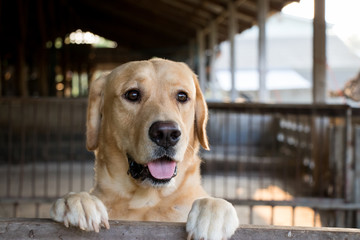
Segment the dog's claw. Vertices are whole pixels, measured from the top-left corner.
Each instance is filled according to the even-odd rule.
[[[187,237],[187,240],[191,240],[192,238],[192,234],[190,232]]]
[[[78,193],[70,193],[55,202],[52,207],[50,214],[53,220],[59,222],[63,222],[66,227],[73,226],[77,226],[81,229],[87,231],[92,231],[99,232],[102,225],[107,229],[111,228],[110,227],[108,221],[108,216],[106,208],[102,202],[96,197],[86,192],[82,192]]]
[[[92,222],[92,224],[94,231],[98,233],[99,231],[99,226],[94,222]]]
[[[106,229],[110,229],[110,226],[108,220],[102,220],[102,226],[106,228]]]

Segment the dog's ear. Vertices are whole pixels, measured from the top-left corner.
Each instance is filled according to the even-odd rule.
[[[108,74],[104,74],[98,78],[91,83],[90,88],[88,100],[87,117],[87,131],[86,135],[87,139],[86,144],[88,150],[93,150],[97,149],[98,145],[98,141],[101,122],[102,115],[103,99],[104,98],[103,94],[105,82]]]
[[[193,73],[193,77],[196,89],[196,93],[195,114],[195,126],[197,135],[201,145],[205,150],[209,150],[210,149],[206,132],[206,128],[208,117],[208,110],[207,105],[201,90],[200,87],[197,76]]]

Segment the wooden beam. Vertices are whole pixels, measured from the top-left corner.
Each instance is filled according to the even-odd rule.
[[[48,37],[48,41],[49,40],[53,41],[57,36],[58,38],[59,30],[59,22],[62,22],[58,19],[57,14],[58,10],[57,5],[57,1],[45,1],[47,4],[47,10],[46,8],[47,15],[46,22],[49,31],[47,33]],[[61,17],[66,16],[65,14],[63,15],[61,15]],[[66,17],[63,18],[66,19]]]
[[[353,136],[353,129],[352,122],[353,120],[352,111],[349,107],[349,109],[347,109],[346,117],[345,130],[345,187],[345,200],[348,202],[354,202],[355,200],[354,184],[355,182],[354,156],[353,141],[354,143]]]
[[[258,6],[258,28],[259,32],[258,39],[258,62],[259,84],[259,101],[262,102],[267,102],[269,99],[269,93],[266,87],[267,62],[266,51],[266,20],[268,12],[269,2],[269,0],[257,0]]]
[[[177,7],[181,9],[185,12],[186,12],[185,19],[193,20],[194,19],[202,20],[203,22],[203,26],[205,26],[208,22],[214,18],[214,14],[208,12],[204,7],[205,1],[201,0],[194,3],[186,2],[188,3],[181,3],[180,1],[172,0],[163,0],[168,4],[174,6],[172,7]]]
[[[356,125],[354,128],[354,133],[355,131],[354,138],[354,143],[355,141],[354,148],[355,152],[354,157],[354,167],[355,165],[354,174],[354,180],[355,180],[353,189],[354,195],[354,202],[356,203],[360,203],[360,126]],[[360,229],[360,211],[356,211],[356,227]]]
[[[218,14],[222,12],[226,7],[226,5],[220,4],[218,2],[210,0],[208,0],[204,2],[204,7],[210,11],[212,11],[213,14]]]
[[[232,1],[232,0],[227,2],[227,7],[219,14],[215,17],[213,21],[214,21],[219,24],[221,24],[225,21],[228,16],[229,18],[229,6],[230,4],[234,6],[235,8],[236,9],[248,0],[240,0]],[[210,30],[210,24],[209,24],[203,29],[205,32],[209,32]]]
[[[203,32],[202,31],[198,31],[197,36],[197,46],[198,64],[198,76],[201,90],[204,92],[205,92],[206,77],[206,68],[205,63],[206,65],[205,58],[205,37]]]
[[[251,27],[256,21],[256,16],[257,6],[256,1],[252,0],[233,0],[229,1],[223,0],[220,2],[223,4],[227,4],[231,3],[235,6],[237,15],[238,29],[238,33]],[[219,32],[221,32],[223,28],[222,24],[228,17],[229,12],[227,6],[222,12],[217,15],[214,19],[219,25]],[[293,1],[291,0],[283,0],[285,1],[280,0],[275,3],[272,1],[270,1],[270,7],[276,7],[277,11],[280,11],[283,6],[287,3]],[[205,33],[210,32],[210,26],[209,24],[203,29]],[[220,40],[226,40],[221,37]],[[298,1],[300,0],[292,0],[294,1]],[[172,1],[168,0],[166,1]]]
[[[247,15],[241,12],[241,10],[239,10],[236,14],[237,19],[240,21],[248,23],[254,24],[255,20],[255,18],[253,16]]]
[[[27,9],[27,6],[24,6],[24,2],[22,0],[18,0],[17,2],[18,12],[18,19],[19,23],[18,30],[19,28],[20,37],[17,44],[16,75],[16,83],[17,95],[21,96],[22,97],[27,97],[28,95],[27,77],[26,66],[26,45],[27,23],[27,15],[25,9]]]
[[[326,33],[325,10],[325,0],[316,0],[314,3],[315,10],[314,8],[313,33],[313,103],[326,103],[326,42]]]
[[[84,1],[84,6],[90,6],[95,13],[96,18],[95,19],[99,18],[99,12],[102,12],[101,16],[106,16],[108,20],[109,18],[113,20],[108,22],[117,22],[121,28],[121,24],[130,23],[135,24],[139,26],[139,30],[148,29],[152,30],[152,34],[157,35],[165,36],[169,37],[173,39],[182,39],[185,43],[189,36],[191,36],[196,32],[192,29],[187,28],[185,24],[183,25],[173,25],[164,19],[161,15],[157,15],[147,11],[139,9],[132,5],[126,2],[122,2],[120,8],[115,8],[111,5],[107,4],[101,4],[99,5],[97,1],[92,0]],[[89,14],[84,12],[85,16],[89,16]],[[116,21],[119,19],[123,19],[125,21]],[[82,9],[77,10],[80,11],[84,11],[83,7]],[[133,17],[136,15],[137,17]]]
[[[182,240],[187,238],[187,234],[185,228],[185,223],[149,222],[110,221],[110,230],[101,229],[99,233],[90,232],[86,232],[74,227],[66,228],[63,224],[57,223],[49,219],[0,219],[0,239],[77,239],[81,240],[84,239],[88,240],[95,239],[141,239],[154,240],[163,239]],[[285,227],[267,226],[241,225],[230,240],[250,239],[269,240],[294,240],[317,239],[321,240],[330,239],[337,239],[358,240],[360,235],[360,229],[340,228],[321,228],[299,227]]]
[[[278,1],[270,0],[269,4],[269,8],[270,12],[276,12],[281,11],[284,6],[292,2],[298,2],[301,0],[282,0]]]
[[[174,0],[163,0],[163,3],[165,3],[178,11],[183,15],[181,18],[184,22],[193,22],[199,25],[198,29],[202,29],[211,21],[214,16],[214,15],[201,8],[201,3],[197,2],[196,4],[184,3]]]
[[[39,85],[38,89],[40,93],[40,96],[48,96],[49,94],[48,84],[47,71],[47,58],[45,46],[46,40],[47,40],[46,27],[45,22],[46,24],[43,5],[44,5],[43,0],[37,0],[37,16],[38,14],[37,22],[39,29],[41,41],[40,40],[40,45],[38,49],[38,59],[37,63],[39,80],[38,81],[38,85]]]
[[[2,61],[2,57],[0,54],[0,98],[2,97],[3,93],[4,86],[3,81],[3,66]],[[1,4],[1,0],[0,0],[0,4]],[[0,10],[1,12],[1,8]]]
[[[160,2],[159,1],[157,5],[155,8],[153,2],[149,1],[127,1],[130,3],[137,6],[139,8],[144,10],[149,11],[156,15],[160,15],[165,19],[166,19],[171,22],[175,25],[184,26],[184,19],[186,19],[186,24],[189,28],[196,29],[201,28],[202,26],[197,20],[193,18],[194,21],[191,19],[186,18],[186,14],[175,7],[172,7],[167,4]],[[166,14],[163,13],[168,13]]]
[[[0,35],[2,33],[3,23],[2,18],[4,17],[0,17]],[[0,0],[0,14],[2,14],[3,10],[3,0]],[[0,95],[1,97],[1,93],[0,91]]]
[[[256,2],[257,1],[244,1],[241,6],[242,8],[246,9],[251,12],[255,15],[257,11],[258,6]]]
[[[189,58],[188,63],[189,67],[193,70],[195,70],[195,52],[196,44],[195,39],[190,39],[188,44],[189,48]]]
[[[236,47],[235,36],[237,32],[236,19],[236,9],[235,5],[231,0],[228,5],[229,17],[229,24],[228,22],[229,32],[230,52],[230,63],[231,83],[231,87],[230,98],[233,103],[236,99],[237,97],[236,82],[236,76],[235,78],[236,70],[236,55],[235,57],[236,51]]]
[[[214,20],[211,25],[210,38],[210,48],[211,52],[210,63],[210,83],[212,96],[214,96],[214,93],[220,90],[215,88],[216,75],[216,71],[215,66],[217,52],[218,36],[218,31],[217,24]]]
[[[185,45],[188,38],[187,36],[175,37],[160,33],[150,27],[145,28],[140,24],[123,17],[119,13],[116,17],[110,14],[106,14],[102,11],[99,11],[91,6],[85,6],[83,10],[87,15],[81,15],[81,23],[77,27],[85,31],[91,31],[108,39],[116,41],[119,46],[124,46],[132,49],[136,51],[147,51],[152,50],[157,51],[166,49],[167,52],[172,52],[180,46],[178,45]],[[108,24],[108,22],[118,22],[119,25]],[[97,18],[90,17],[96,14]]]
[[[99,19],[87,19],[86,22],[91,26],[90,31],[112,40],[116,41],[120,45],[125,46],[131,48],[135,50],[141,50],[145,48],[153,47],[153,48],[161,46],[167,46],[172,43],[178,44],[180,42],[177,42],[171,38],[164,36],[161,40],[157,36],[152,33],[150,29],[144,29],[143,31],[139,31],[137,27],[133,24],[129,22],[123,24],[115,30],[115,28],[106,24],[106,20],[101,18]]]

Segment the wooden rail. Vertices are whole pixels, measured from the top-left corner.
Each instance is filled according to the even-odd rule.
[[[175,240],[186,239],[185,224],[181,223],[138,222],[110,221],[111,230],[106,230],[102,229],[100,233],[86,232],[73,227],[67,228],[60,224],[48,219],[14,219],[0,219],[0,239],[93,239],[146,239],[151,240],[168,239]],[[360,229],[338,228],[320,228],[298,227],[255,226],[253,225],[243,225],[238,228],[235,234],[231,239],[234,240],[238,239],[247,240],[255,239],[258,240],[306,240],[310,239],[325,240],[333,239],[340,240],[360,240]]]

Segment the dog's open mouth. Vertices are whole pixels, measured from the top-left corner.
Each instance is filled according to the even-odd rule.
[[[155,184],[161,184],[168,183],[171,179],[177,175],[177,165],[175,161],[169,157],[165,156],[157,159],[155,159],[144,165],[136,163],[134,159],[128,154],[128,159],[129,167],[128,174],[132,176],[134,179],[138,180],[143,181],[147,179],[151,180]]]

